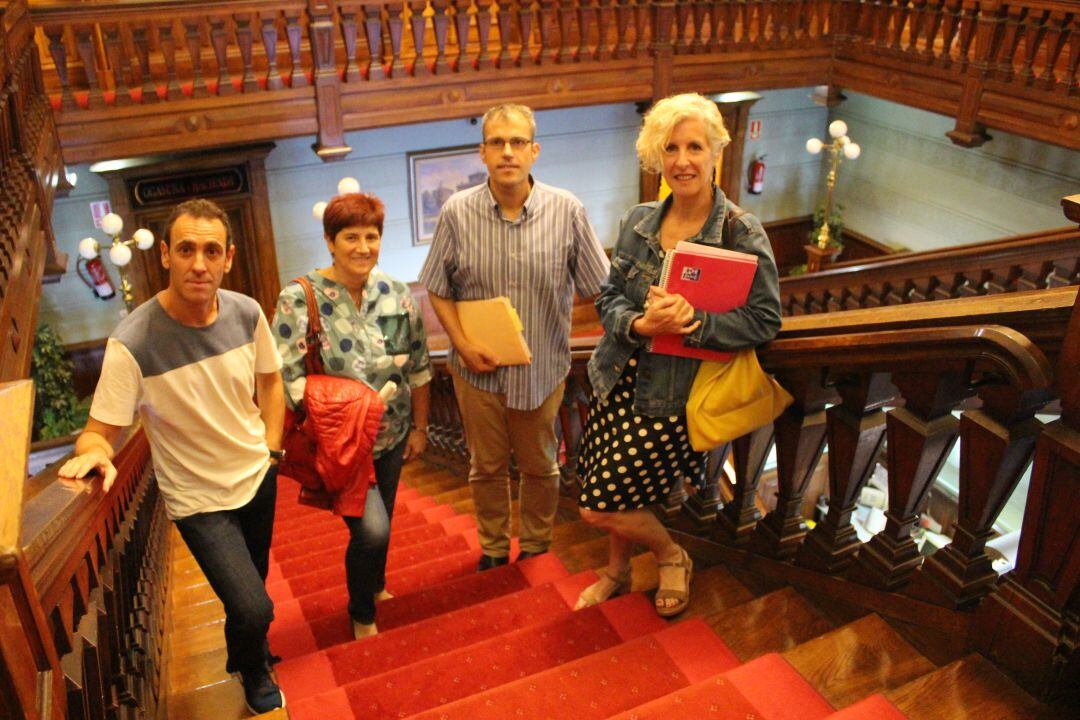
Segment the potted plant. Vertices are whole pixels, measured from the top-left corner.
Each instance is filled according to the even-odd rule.
[[[85,424],[88,414],[88,401],[80,401],[74,392],[73,379],[73,366],[59,337],[49,325],[43,324],[38,327],[32,352],[31,377],[34,383],[35,397],[32,437],[32,441],[42,441],[65,437],[80,431]]]

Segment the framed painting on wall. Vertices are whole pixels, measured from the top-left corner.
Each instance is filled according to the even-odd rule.
[[[476,144],[446,149],[413,152],[408,154],[409,195],[412,224],[412,239],[414,245],[423,245],[431,242],[439,212],[445,202],[453,193],[486,182],[487,170],[481,159]]]

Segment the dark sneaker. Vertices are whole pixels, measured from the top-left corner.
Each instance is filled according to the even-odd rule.
[[[509,557],[494,557],[484,554],[479,561],[477,567],[478,572],[481,572],[492,569],[499,566],[505,565],[509,562]]]
[[[536,552],[524,550],[520,551],[516,559],[517,563],[518,562],[534,557],[539,556],[547,553],[549,551],[545,550],[535,551]]]
[[[255,715],[266,713],[276,709],[285,707],[285,696],[271,677],[267,668],[263,667],[258,670],[241,673],[242,683],[244,690],[245,700],[248,710]]]

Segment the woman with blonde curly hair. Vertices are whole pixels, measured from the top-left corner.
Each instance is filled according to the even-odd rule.
[[[703,479],[704,455],[691,450],[684,409],[700,360],[648,352],[647,343],[653,335],[680,334],[688,346],[734,351],[768,342],[778,331],[781,318],[777,272],[770,245],[758,219],[737,209],[712,182],[720,153],[730,139],[715,103],[697,94],[681,94],[659,101],[646,115],[636,146],[643,169],[661,173],[672,193],[665,200],[634,205],[622,218],[609,276],[596,302],[605,333],[587,367],[594,392],[579,455],[580,505],[582,520],[609,533],[609,564],[599,572],[599,580],[582,592],[576,607],[588,607],[628,590],[631,583],[630,552],[639,543],[653,552],[659,568],[659,587],[655,599],[656,611],[663,616],[677,615],[688,606],[693,562],[648,508],[663,501],[672,488]],[[757,255],[757,269],[746,305],[725,313],[697,311],[681,295],[668,293],[656,285],[665,255],[683,240]]]

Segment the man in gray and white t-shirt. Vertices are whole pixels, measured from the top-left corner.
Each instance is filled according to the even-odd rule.
[[[213,202],[193,199],[177,206],[167,221],[160,258],[169,275],[169,286],[122,320],[109,339],[87,426],[76,442],[76,455],[59,470],[62,477],[81,478],[96,470],[102,477],[107,492],[118,474],[111,461],[114,444],[138,412],[148,436],[155,474],[166,509],[226,609],[227,670],[241,673],[248,708],[259,714],[285,705],[284,697],[269,674],[266,638],[274,607],[265,589],[276,496],[276,463],[280,456],[284,403],[281,363],[266,320],[258,304],[249,297],[219,288],[224,274],[230,269],[235,249],[227,215]]]

